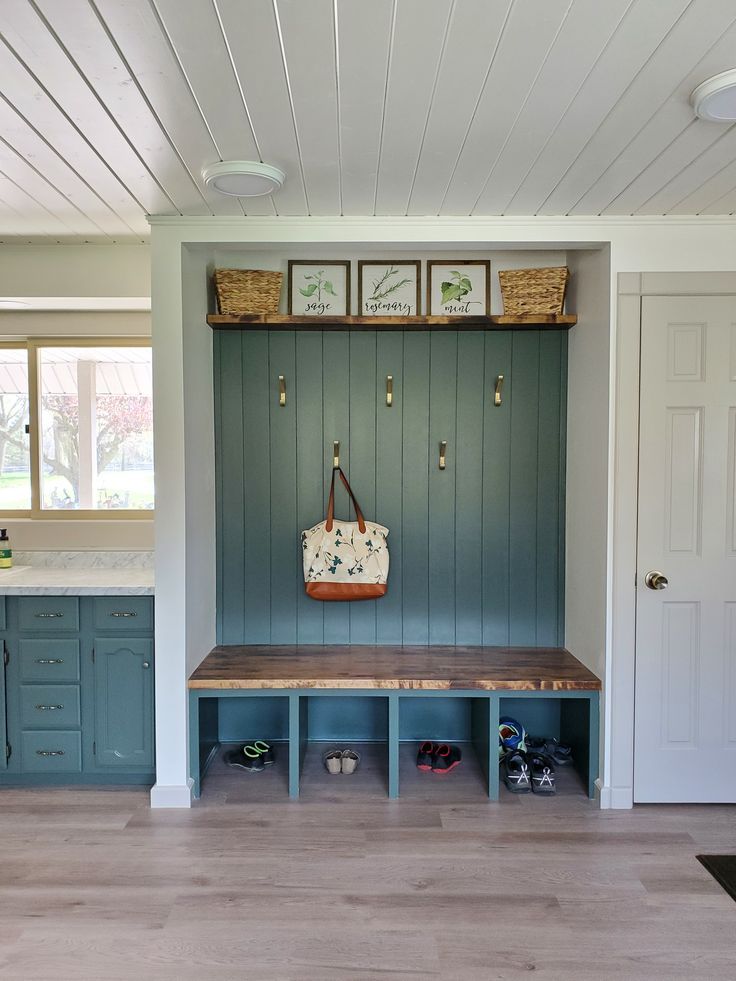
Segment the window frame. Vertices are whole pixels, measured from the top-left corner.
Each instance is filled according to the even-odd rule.
[[[155,513],[155,501],[153,509],[140,509],[122,508],[113,510],[88,508],[82,509],[64,509],[42,508],[41,503],[41,473],[42,469],[40,427],[41,422],[40,383],[40,364],[39,351],[44,348],[83,347],[133,347],[152,348],[151,339],[143,336],[86,336],[80,337],[58,336],[36,337],[18,340],[0,341],[0,349],[26,349],[28,358],[29,434],[30,448],[31,509],[10,509],[2,512],[7,519],[58,520],[104,520],[108,521],[129,520],[152,520]]]

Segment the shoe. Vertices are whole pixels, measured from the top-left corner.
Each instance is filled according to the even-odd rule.
[[[275,763],[275,756],[273,748],[271,745],[262,740],[257,740],[253,743],[253,747],[260,753],[261,761],[266,767]]]
[[[547,756],[537,753],[533,753],[528,756],[531,772],[532,788],[534,793],[548,795],[554,795],[556,792],[555,777],[555,769],[554,762]]]
[[[264,765],[261,759],[261,755],[257,749],[251,745],[246,745],[240,750],[233,750],[226,753],[224,757],[225,761],[229,766],[254,772],[260,771],[264,769]]]
[[[342,751],[338,750],[331,750],[323,754],[323,761],[328,772],[332,775],[340,774],[342,771]]]
[[[501,768],[505,785],[510,792],[518,794],[530,792],[531,788],[528,763],[526,755],[518,750],[511,750],[501,759]]]
[[[504,716],[499,719],[499,757],[503,757],[506,752],[513,750],[526,751],[526,732],[522,724],[510,717]]]
[[[432,767],[433,772],[442,774],[447,773],[459,765],[462,760],[462,755],[459,747],[446,744],[442,744],[437,747],[435,758]]]
[[[572,765],[573,761],[572,751],[572,747],[567,744],[561,743],[554,737],[547,738],[541,737],[527,737],[527,750],[551,758],[556,766],[563,766]]]
[[[354,773],[358,766],[360,761],[360,755],[353,750],[347,749],[342,752],[341,765],[342,774],[350,774]]]
[[[417,768],[424,771],[428,771],[433,769],[438,747],[430,741],[426,741],[421,743],[418,751],[416,764]]]

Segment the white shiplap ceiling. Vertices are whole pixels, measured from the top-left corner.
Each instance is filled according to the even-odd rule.
[[[736,211],[736,128],[695,119],[687,98],[702,79],[736,65],[736,5],[733,0],[0,0],[0,241],[140,240],[149,234],[145,214],[226,215],[503,215],[731,214]],[[263,159],[287,172],[286,184],[274,197],[236,200],[205,188],[201,168],[220,159]]]

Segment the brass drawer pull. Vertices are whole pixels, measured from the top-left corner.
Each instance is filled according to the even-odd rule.
[[[41,612],[35,614],[35,618],[63,618],[65,613],[61,612]]]
[[[64,663],[64,659],[56,658],[39,658],[41,659],[36,659],[36,663],[45,665],[62,664]]]
[[[136,617],[138,613],[131,611],[112,611],[109,615],[116,618],[125,618]]]
[[[34,707],[38,710],[62,710],[65,706],[61,704],[55,705],[52,704],[48,705],[42,704],[38,704]]]
[[[36,750],[36,755],[44,757],[50,757],[61,756],[65,755],[65,751],[61,750]]]

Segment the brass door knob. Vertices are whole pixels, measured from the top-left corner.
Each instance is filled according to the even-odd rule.
[[[655,570],[648,573],[645,578],[645,583],[648,588],[654,590],[662,590],[668,587],[668,580],[660,571]]]

